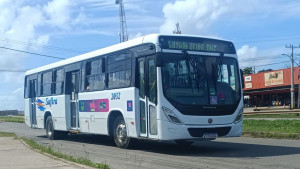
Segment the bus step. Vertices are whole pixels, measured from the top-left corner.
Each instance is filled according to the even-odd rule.
[[[77,130],[69,130],[69,133],[76,134],[81,133]]]

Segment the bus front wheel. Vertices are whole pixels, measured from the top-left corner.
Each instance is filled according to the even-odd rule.
[[[127,130],[126,125],[124,119],[120,116],[118,116],[115,121],[114,125],[114,129],[113,131],[115,144],[120,148],[124,148],[124,149],[128,147],[130,143],[130,138],[127,133]]]

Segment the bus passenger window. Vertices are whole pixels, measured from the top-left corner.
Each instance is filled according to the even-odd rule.
[[[154,61],[154,59],[152,59],[148,61],[149,71],[148,77],[149,79],[149,86],[148,84],[149,90],[149,100],[154,103],[158,102],[157,101],[157,89],[156,84],[157,86],[156,81],[156,67]]]
[[[92,91],[103,90],[105,87],[105,71],[103,62],[106,60],[103,58],[101,59],[99,59],[87,62],[86,64],[86,68],[85,87],[85,91]]]

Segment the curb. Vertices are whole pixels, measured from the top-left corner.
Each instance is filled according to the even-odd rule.
[[[39,151],[41,150],[35,149],[30,146],[21,138],[19,138],[22,144],[26,146],[28,148],[43,155],[47,156],[55,160],[57,160],[70,164],[80,167],[84,169],[93,169],[95,168],[91,167],[80,164],[70,161],[60,158],[56,157],[44,152]]]

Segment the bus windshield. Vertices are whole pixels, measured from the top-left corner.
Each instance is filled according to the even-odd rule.
[[[178,54],[164,54],[163,59],[162,75],[163,81],[163,88],[165,97],[172,102],[183,105],[229,105],[236,104],[240,100],[241,96],[240,82],[239,71],[236,59],[222,56],[204,56],[200,55]]]

